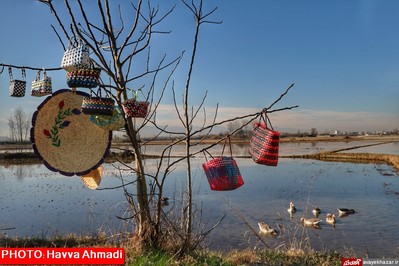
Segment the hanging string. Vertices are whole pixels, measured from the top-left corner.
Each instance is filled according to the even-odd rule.
[[[4,67],[7,67],[19,69],[38,70],[42,70],[44,68],[42,67],[38,67],[22,66],[13,65],[0,63],[0,65],[2,68],[0,74],[3,73]],[[45,68],[47,72],[48,71],[55,71],[62,70],[61,66],[56,68]]]

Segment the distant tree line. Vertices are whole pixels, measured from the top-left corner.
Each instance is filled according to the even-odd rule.
[[[29,130],[31,125],[31,121],[30,116],[29,116],[25,113],[21,107],[17,107],[19,108],[15,109],[8,119],[8,123],[9,129],[10,139],[12,142],[16,142],[23,143],[23,142],[28,141],[29,134]]]

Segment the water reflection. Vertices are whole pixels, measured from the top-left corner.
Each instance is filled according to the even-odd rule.
[[[17,165],[16,168],[17,168],[15,172],[16,172],[16,176],[18,181],[21,182],[23,181],[23,179],[26,175],[26,168],[21,165]]]
[[[391,211],[397,207],[398,195],[388,191],[399,191],[398,173],[388,166],[384,165],[340,163],[308,160],[280,159],[278,167],[270,167],[254,164],[251,159],[236,159],[245,184],[237,190],[225,192],[211,191],[202,169],[203,157],[197,157],[192,160],[193,177],[195,194],[194,201],[197,206],[203,206],[202,219],[206,228],[213,226],[226,214],[226,218],[211,235],[211,249],[227,249],[253,247],[257,245],[254,235],[241,220],[232,213],[226,201],[243,214],[250,225],[256,229],[258,221],[267,221],[270,226],[276,229],[278,234],[277,238],[265,236],[266,242],[273,248],[280,246],[286,239],[304,231],[308,235],[311,246],[317,250],[326,250],[333,249],[344,252],[346,247],[353,248],[359,256],[365,253],[364,243],[366,243],[372,257],[394,257],[398,255],[399,237],[396,222],[399,218],[399,213]],[[7,234],[24,236],[39,235],[43,232],[58,233],[95,233],[100,228],[111,230],[125,230],[127,225],[115,216],[123,216],[127,207],[122,189],[94,191],[86,189],[79,177],[67,177],[51,172],[41,165],[0,166],[0,224],[3,228],[16,227]],[[184,190],[186,180],[184,167],[177,167],[173,173],[173,178],[168,179],[164,188],[165,195],[175,195],[176,191]],[[117,164],[104,164],[104,175],[100,188],[112,187],[120,185],[118,167],[124,167]],[[312,217],[312,205],[321,208],[319,228],[300,226],[300,217]],[[340,207],[357,210],[355,214],[340,218],[338,211]],[[246,145],[232,146],[235,153],[247,154]],[[305,148],[317,149],[321,147],[296,143],[286,147],[300,146],[301,150]],[[171,198],[165,202],[165,211],[174,208],[175,201]],[[150,169],[155,168],[158,160],[146,160],[146,167]],[[327,223],[327,214],[337,215],[335,224]],[[291,213],[287,212],[290,201],[295,202],[296,212]],[[222,148],[218,145],[213,152],[220,153]],[[121,173],[126,176],[132,173]]]
[[[28,168],[24,165],[19,164],[19,165],[8,164],[4,166],[5,169],[9,169],[13,174],[18,182],[22,182],[25,177],[26,177],[28,172]]]
[[[315,148],[317,146],[317,142],[311,142],[311,147]]]

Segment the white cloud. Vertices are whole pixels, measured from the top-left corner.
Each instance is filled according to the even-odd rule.
[[[301,109],[297,109],[287,110],[270,114],[269,117],[273,125],[276,129],[294,131],[299,130],[304,131],[309,130],[314,127],[321,131],[327,130],[332,131],[336,129],[343,131],[390,130],[399,127],[399,116],[390,113],[362,112],[351,112],[328,110],[319,110]],[[170,127],[180,127],[181,124],[175,112],[174,106],[170,105],[160,105],[158,112],[157,121],[162,125],[167,125]],[[253,108],[227,107],[219,107],[217,121],[222,121],[228,119],[258,112],[260,110]],[[215,112],[215,107],[207,107],[207,124],[211,123]],[[200,126],[203,122],[203,113],[200,113],[193,126]]]
[[[271,117],[276,126],[283,128],[290,128],[304,130],[308,130],[313,127],[319,130],[333,130],[335,129],[345,131],[390,130],[399,127],[399,117],[391,113],[361,112],[350,112],[327,110],[299,110],[286,111],[274,114]]]
[[[342,131],[361,131],[390,130],[399,128],[399,116],[391,113],[361,112],[349,112],[329,110],[313,110],[296,108],[298,109],[287,110],[270,114],[269,117],[275,129],[285,132],[285,131],[296,132],[297,130],[309,132],[311,128],[316,128],[319,132],[339,130]],[[167,126],[167,130],[183,132],[183,128],[173,105],[165,105],[163,104],[158,106],[157,117],[157,123],[162,127]],[[219,107],[218,111],[217,122],[237,117],[255,113],[261,110],[254,108],[228,107]],[[206,109],[206,124],[209,125],[213,120],[216,108],[215,106],[208,106]],[[8,132],[7,119],[3,118],[0,121],[0,135],[7,136]],[[194,127],[202,126],[204,119],[203,111],[201,111],[194,123]],[[143,134],[154,134],[154,128],[149,126],[143,130]],[[226,130],[226,127],[219,127],[215,132]]]

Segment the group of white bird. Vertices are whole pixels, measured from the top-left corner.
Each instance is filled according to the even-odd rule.
[[[315,217],[309,218],[305,218],[303,215],[300,219],[300,223],[305,226],[308,226],[316,228],[320,228],[320,227],[319,223],[323,221],[319,218],[321,211],[319,207],[315,206],[312,211],[312,212]],[[270,235],[275,236],[277,235],[277,231],[264,222],[258,222],[258,225],[261,233]],[[338,212],[339,217],[343,217],[355,213],[355,210],[351,209],[344,208],[340,208],[339,207]],[[326,216],[326,222],[331,225],[335,228],[336,221],[336,217],[335,214],[327,213]],[[291,201],[288,209],[287,210],[290,215],[290,218],[292,218],[293,214],[297,212],[294,202]]]

